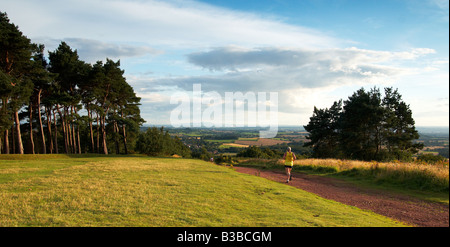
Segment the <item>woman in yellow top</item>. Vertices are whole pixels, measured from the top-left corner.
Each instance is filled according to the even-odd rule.
[[[289,183],[290,180],[292,180],[291,172],[293,167],[294,160],[296,160],[296,157],[294,153],[292,152],[291,151],[291,147],[288,147],[287,152],[284,154],[283,158],[285,161],[285,167],[286,173],[288,176],[287,181],[285,182]]]

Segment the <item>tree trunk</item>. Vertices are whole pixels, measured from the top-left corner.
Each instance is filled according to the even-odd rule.
[[[75,128],[73,123],[73,119],[69,119],[71,120],[67,120],[67,124],[69,127],[69,134],[70,146],[73,154],[77,152],[77,148],[75,144]],[[71,105],[70,112],[68,107],[67,109],[67,114],[73,116],[73,107]]]
[[[99,130],[100,126],[100,122],[98,112],[96,113],[97,121],[97,127],[96,125],[97,133],[97,153],[100,153],[100,128]]]
[[[10,154],[9,145],[9,139],[8,130],[7,128],[4,132],[4,145],[3,149],[4,154]]]
[[[51,126],[51,112],[50,108],[45,107],[46,117],[47,115],[47,120],[48,136],[49,134],[48,138],[50,141],[50,145],[49,147],[51,155],[53,152],[53,140]]]
[[[79,126],[77,123],[77,142],[78,150],[78,154],[81,154],[82,153],[81,149],[80,138]],[[74,112],[75,110],[75,114],[77,114],[77,111],[75,107]]]
[[[115,136],[114,140],[115,138],[116,154],[120,154],[119,140],[117,139],[119,136],[119,130],[116,120],[114,123],[114,129],[115,135],[113,136]]]
[[[67,136],[69,148],[69,152],[72,153],[74,153],[72,135],[72,128],[69,122],[69,120],[66,120],[66,124],[67,134],[69,136]]]
[[[125,124],[122,125],[123,135],[122,133],[123,137],[124,149],[125,154],[128,154],[127,145],[126,130]],[[123,113],[122,111],[121,116],[123,119]]]
[[[54,130],[55,146],[55,153],[57,154],[59,153],[58,146],[58,142],[57,137],[58,139],[57,123],[55,110],[53,110],[53,114],[54,128],[55,128]]]
[[[12,127],[11,125],[11,133],[12,149],[12,153],[15,154],[16,154],[16,139],[15,128],[14,123]],[[14,114],[13,114],[12,118],[13,120],[15,119]]]
[[[74,154],[77,153],[76,135],[75,128],[75,124],[73,118],[71,121],[72,130],[71,128],[72,138],[73,152]],[[71,113],[72,117],[74,116],[73,111],[73,105],[71,108]]]
[[[67,107],[65,107],[64,110],[64,114],[66,129],[67,139],[70,153],[74,153],[73,147],[72,132],[72,128],[70,124],[70,122],[67,116],[68,114],[69,116],[69,112]]]
[[[90,133],[91,145],[91,149],[93,153],[95,149],[94,146],[94,139],[93,132],[92,117],[92,113],[90,109],[88,108],[87,107],[89,122]]]
[[[126,130],[125,125],[122,125],[123,132],[122,136],[123,135],[124,150],[125,154],[128,154],[127,143]]]
[[[78,153],[81,154],[82,153],[81,149],[80,138],[79,126],[77,129],[77,133],[78,145]]]
[[[57,108],[56,108],[60,117],[60,119],[63,131],[64,142],[65,150],[66,154],[69,154],[69,150],[67,136],[67,132],[65,124],[65,121],[63,117],[63,113],[62,115],[60,108],[59,110],[59,105],[57,105]]]
[[[76,134],[75,128],[75,124],[73,122],[72,124],[72,129],[73,141],[74,153],[78,153],[78,148]]]
[[[22,141],[20,129],[20,122],[18,114],[18,110],[17,109],[14,113],[15,122],[16,124],[16,128],[17,142],[18,150],[19,154],[24,154],[23,144]]]
[[[8,154],[10,153],[9,146],[9,140],[8,129],[5,129],[4,134],[4,139],[3,152],[4,154]],[[3,110],[6,117],[7,114],[7,108],[8,98],[4,98],[3,100],[2,98],[3,106]]]
[[[102,136],[103,148],[103,152],[104,154],[108,154],[108,151],[106,141],[106,129],[105,124],[106,120],[105,118],[107,117],[103,116],[102,119]]]
[[[33,132],[32,117],[32,113],[33,107],[32,109],[32,104],[30,101],[29,110],[29,120],[30,132],[29,137],[30,135],[31,152],[33,154],[35,154],[35,149],[34,151],[35,147],[33,137]]]
[[[44,132],[42,123],[42,119],[41,110],[40,101],[42,90],[41,88],[38,93],[37,102],[38,112],[40,128],[42,144],[42,148],[43,154],[46,154],[46,144]]]

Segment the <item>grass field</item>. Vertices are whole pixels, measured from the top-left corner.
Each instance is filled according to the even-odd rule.
[[[284,184],[277,183],[258,177],[238,173],[229,168],[198,160],[189,159],[155,158],[132,156],[106,156],[84,155],[75,156],[57,155],[0,155],[0,226],[186,226],[323,226],[327,227],[340,226],[404,226],[386,217],[328,200]]]
[[[246,148],[250,146],[248,145],[238,144],[234,143],[225,143],[222,145],[220,146],[229,147],[233,147]]]
[[[264,138],[239,138],[239,140],[237,140],[233,143],[244,145],[266,146],[270,146],[284,143],[288,143],[291,141],[284,140],[280,140],[280,138],[274,138],[270,139]]]

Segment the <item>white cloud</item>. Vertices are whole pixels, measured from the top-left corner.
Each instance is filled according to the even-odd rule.
[[[192,85],[200,83],[204,92],[216,91],[222,94],[226,92],[279,92],[279,111],[282,116],[292,116],[282,120],[294,124],[294,120],[303,124],[307,122],[314,106],[321,108],[330,106],[334,101],[348,97],[351,93],[361,87],[370,88],[374,86],[381,87],[391,86],[398,80],[407,76],[411,77],[427,72],[427,68],[412,68],[404,64],[435,52],[434,50],[421,48],[400,52],[376,51],[353,48],[341,49],[311,49],[273,48],[269,47],[253,49],[234,46],[216,48],[205,52],[195,52],[188,55],[188,62],[212,71],[206,75],[160,78],[150,78],[148,92],[157,91],[164,85],[171,85],[175,91],[192,91]],[[345,92],[336,93],[341,88],[348,88]],[[140,82],[146,85],[145,80]]]
[[[379,51],[359,49],[354,47],[350,48],[316,49],[280,48],[274,47],[270,47],[251,49],[233,46],[216,48],[206,52],[196,52],[188,55],[188,61],[196,65],[212,70],[222,70],[227,69],[234,70],[248,67],[269,66],[275,67],[283,66],[300,68],[306,66],[324,67],[333,71],[351,68],[355,69],[363,65],[367,68],[385,62],[391,63],[398,60],[411,60],[426,54],[435,53],[434,50],[426,48],[417,48],[410,51],[402,52],[397,52]]]
[[[6,10],[11,19],[28,35],[35,37],[47,36],[51,38],[60,38],[69,37],[118,42],[139,41],[155,46],[187,48],[234,44],[247,45],[252,47],[256,45],[287,45],[305,47],[331,47],[339,45],[341,41],[314,30],[303,27],[290,25],[272,17],[264,16],[229,10],[191,1],[132,1],[118,0],[114,1],[102,0],[93,1],[89,0],[43,1],[17,0],[4,3],[2,7]]]
[[[122,58],[129,57],[136,57],[148,55],[148,54],[153,55],[161,54],[162,52],[155,49],[147,46],[143,46],[124,44],[115,44],[102,42],[102,41],[86,39],[78,38],[67,38],[63,40],[70,45],[73,49],[77,49],[78,54],[82,60],[92,63],[107,58],[115,60]]]

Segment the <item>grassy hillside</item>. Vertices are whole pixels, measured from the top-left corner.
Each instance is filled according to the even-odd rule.
[[[171,226],[367,226],[402,226],[401,224],[385,217],[321,198],[298,189],[258,177],[238,173],[229,168],[198,160],[169,158],[155,158],[126,156],[76,156],[54,155],[1,155],[0,160],[0,226]]]

